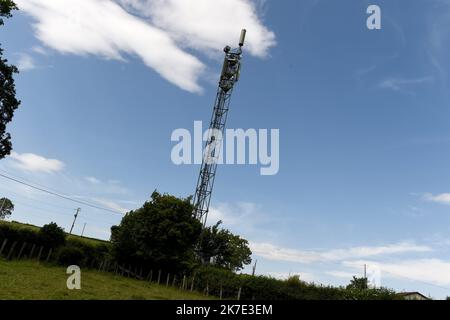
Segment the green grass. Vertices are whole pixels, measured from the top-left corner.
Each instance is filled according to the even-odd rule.
[[[15,221],[10,221],[12,222],[6,221],[4,221],[0,220],[0,224],[6,224],[14,226],[16,228],[26,228],[35,231],[39,231],[40,227],[29,224],[20,223]]]
[[[81,270],[81,290],[68,290],[66,284],[68,276],[65,268],[47,265],[32,261],[7,261],[0,258],[0,300],[84,300],[88,299],[109,300],[203,300],[208,298],[198,293],[180,290],[162,285],[126,278],[108,273],[103,273],[92,270]]]
[[[12,222],[6,221],[1,221],[0,219],[0,224],[8,224],[18,229],[29,229],[33,231],[38,232],[40,229],[40,227],[34,225],[23,223],[22,223],[15,221],[10,221]],[[89,244],[97,245],[102,244],[107,244],[110,242],[108,241],[86,237],[81,237],[77,235],[71,235],[67,234],[67,239],[73,239],[80,240]]]

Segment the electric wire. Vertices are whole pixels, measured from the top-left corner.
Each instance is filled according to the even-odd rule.
[[[47,188],[39,187],[34,185],[9,176],[4,174],[0,173],[0,177],[2,177],[9,180],[29,187],[40,191],[60,198],[70,201],[97,209],[110,212],[116,214],[124,215],[123,214],[123,213],[118,211],[103,207],[87,202],[69,197],[56,192],[51,191]]]

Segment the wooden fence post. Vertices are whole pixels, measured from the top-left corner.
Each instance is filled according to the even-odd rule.
[[[170,279],[170,273],[168,273],[167,276],[166,287],[168,287]]]
[[[158,282],[158,286],[160,284],[161,272],[161,270],[159,270],[157,284]]]
[[[22,245],[17,258],[19,261],[22,255],[23,251],[25,248],[27,244],[25,241]]]
[[[192,292],[194,288],[194,286],[195,274],[192,278],[191,286],[190,291]]]
[[[206,296],[209,296],[209,284],[207,281],[206,290]]]
[[[221,285],[220,290],[220,295],[219,296],[220,300],[222,300],[223,294],[223,289]]]
[[[52,254],[53,250],[51,247],[50,249],[46,259],[46,262],[49,262],[50,258]]]
[[[238,291],[237,300],[240,300],[241,296],[241,292],[242,288],[240,287]]]
[[[183,279],[182,286],[182,290],[185,290],[186,281],[186,277],[184,274]]]
[[[2,255],[4,249],[8,241],[9,240],[5,238],[2,245],[0,249],[0,255]]]
[[[39,261],[40,260],[43,249],[43,246],[41,246],[38,254],[37,260]]]
[[[175,275],[172,283],[173,288],[174,287],[176,282],[177,278]]]
[[[152,281],[152,276],[153,272],[154,271],[150,270],[148,276],[147,277],[147,281],[150,282]]]
[[[9,260],[11,259],[13,253],[13,249],[14,250],[17,243],[17,241],[14,241],[10,249],[6,259]]]
[[[35,249],[36,245],[34,244],[33,243],[29,256],[30,260],[31,258],[32,260],[33,256]]]
[[[105,260],[103,260],[103,262],[101,266],[102,266],[101,269],[102,272],[104,272],[106,268],[106,265],[107,261]]]

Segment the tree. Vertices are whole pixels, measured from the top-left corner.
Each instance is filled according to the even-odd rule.
[[[11,11],[16,10],[18,9],[15,3],[11,0],[2,0],[0,3],[0,25],[3,25],[4,23],[2,17],[8,18],[12,17]]]
[[[350,283],[347,287],[347,289],[351,289],[364,290],[368,289],[368,279],[363,277],[362,278],[358,278],[354,276]]]
[[[145,203],[142,208],[127,213],[119,225],[111,228],[112,256],[120,263],[129,264],[157,270],[161,269],[167,272],[178,272],[187,270],[193,267],[195,263],[195,254],[194,249],[200,235],[202,227],[201,223],[192,216],[193,208],[190,198],[181,199],[168,195],[162,195],[156,191],[151,195],[151,200]]]
[[[52,248],[56,248],[60,247],[64,245],[66,241],[66,235],[63,229],[56,224],[56,223],[53,222],[51,223],[43,226],[39,231],[39,237],[42,245],[46,247]]]
[[[19,107],[20,103],[16,98],[16,93],[13,75],[19,71],[15,66],[8,64],[8,60],[3,58],[3,50],[0,46],[0,160],[11,153],[12,147],[11,138],[10,134],[6,132],[6,125],[12,120],[15,110]],[[4,24],[3,18],[8,18],[12,16],[11,12],[18,9],[16,5],[12,0],[0,0],[0,26]]]
[[[14,205],[9,198],[1,198],[0,201],[0,220],[2,220],[11,215],[14,209]]]
[[[239,236],[233,234],[228,230],[219,228],[223,221],[219,221],[216,225],[204,229],[201,238],[199,245],[198,253],[203,263],[210,263],[216,266],[229,269],[229,270],[236,271],[241,270],[244,266],[251,263],[251,255],[252,253],[248,245],[248,241],[239,237]]]

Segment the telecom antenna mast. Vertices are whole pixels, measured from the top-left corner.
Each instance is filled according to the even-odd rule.
[[[225,57],[212,116],[209,130],[209,134],[205,146],[201,168],[197,184],[196,192],[193,200],[194,208],[194,217],[201,221],[205,225],[207,220],[212,192],[214,184],[217,167],[224,130],[226,123],[231,97],[235,83],[239,81],[242,52],[242,48],[245,42],[246,30],[242,29],[238,48],[233,49],[229,46],[224,47]]]

